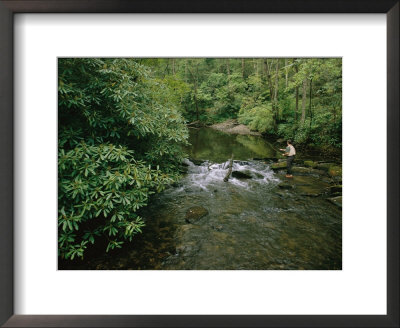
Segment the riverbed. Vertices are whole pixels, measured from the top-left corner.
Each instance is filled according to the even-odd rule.
[[[153,197],[148,205],[141,213],[146,223],[143,233],[134,238],[133,242],[118,250],[105,254],[95,251],[83,261],[77,261],[66,266],[65,269],[199,270],[340,270],[342,266],[342,209],[328,201],[331,182],[328,177],[313,174],[295,175],[293,179],[287,180],[282,171],[272,171],[270,158],[279,158],[279,150],[260,136],[227,134],[207,128],[190,129],[190,140],[191,146],[187,148],[188,158],[184,163],[187,171],[181,181]],[[233,172],[243,172],[245,177],[231,177],[227,182],[223,181],[233,154]],[[202,216],[192,221],[187,220],[188,211],[193,208],[201,208],[204,212]]]

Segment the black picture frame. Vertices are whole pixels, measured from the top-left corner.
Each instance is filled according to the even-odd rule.
[[[399,327],[399,144],[399,0],[208,0],[196,1],[174,0],[93,0],[85,1],[63,0],[40,0],[34,1],[0,0],[0,195],[0,323],[6,327],[198,327],[202,326],[211,327]],[[13,160],[14,148],[13,139],[13,16],[17,13],[385,13],[387,17],[387,315],[257,315],[253,316],[195,315],[161,315],[157,316],[123,315],[110,316],[94,315],[14,315],[13,278],[13,183],[14,179]]]

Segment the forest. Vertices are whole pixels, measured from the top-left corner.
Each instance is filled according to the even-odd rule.
[[[154,195],[179,182],[186,172],[182,164],[188,156],[186,150],[190,147],[189,130],[231,120],[246,126],[252,131],[260,133],[264,140],[291,139],[297,148],[340,157],[342,144],[342,62],[340,58],[58,58],[58,255],[63,261],[83,258],[89,248],[95,246],[108,253],[134,240],[147,224],[140,211],[147,206]]]

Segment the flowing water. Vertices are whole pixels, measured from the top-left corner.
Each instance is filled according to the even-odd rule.
[[[277,185],[286,180],[283,174],[273,172],[267,162],[252,159],[258,157],[277,157],[276,150],[270,144],[260,137],[252,136],[228,135],[208,129],[191,130],[190,140],[192,145],[188,150],[190,160],[186,161],[187,173],[180,182],[154,197],[148,207],[141,212],[147,223],[142,235],[137,236],[132,243],[115,252],[93,258],[73,267],[73,269],[169,269],[222,270],[233,269],[262,270],[275,269],[281,270],[292,269],[341,269],[342,257],[342,230],[341,209],[326,200],[326,189],[329,185],[329,179],[318,176],[295,176],[293,180],[284,182],[289,188],[282,189]],[[230,178],[228,182],[223,182],[232,153],[234,156],[233,171],[241,171],[248,175],[247,179]],[[185,219],[187,211],[192,207],[201,207],[209,213],[190,224]]]

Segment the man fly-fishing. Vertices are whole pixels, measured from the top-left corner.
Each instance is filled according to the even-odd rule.
[[[296,151],[293,145],[292,144],[291,140],[287,140],[287,145],[286,149],[281,149],[279,150],[284,152],[283,156],[287,156],[287,172],[286,177],[289,178],[293,178],[292,171],[292,165],[294,158],[296,154]]]

